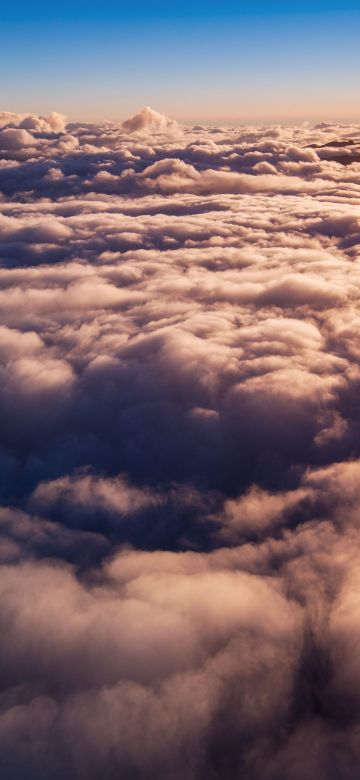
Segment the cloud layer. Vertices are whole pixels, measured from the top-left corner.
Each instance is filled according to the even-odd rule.
[[[4,780],[116,780],[184,780],[353,780],[360,760],[360,682],[359,541],[360,460],[359,359],[360,127],[322,124],[314,127],[182,127],[147,107],[121,125],[67,124],[61,115],[0,114],[0,429],[0,592],[1,655],[0,672],[0,754]]]

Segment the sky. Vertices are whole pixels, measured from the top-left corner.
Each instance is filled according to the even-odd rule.
[[[357,120],[360,112],[356,101],[360,67],[358,40],[360,9],[359,2],[226,2],[154,2],[120,3],[71,2],[51,3],[38,0],[32,3],[19,0],[2,8],[0,18],[2,43],[0,53],[1,107],[6,110],[46,113],[52,110],[64,112],[71,120],[122,120],[146,104],[181,121],[230,122],[328,120]]]

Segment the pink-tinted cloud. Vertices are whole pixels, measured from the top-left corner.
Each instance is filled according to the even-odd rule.
[[[189,780],[354,780],[360,758],[359,631],[359,362],[360,129],[354,126],[248,127],[182,127],[147,107],[123,124],[67,124],[60,115],[0,114],[0,165],[0,496],[0,760],[5,780],[109,780],[113,778]]]

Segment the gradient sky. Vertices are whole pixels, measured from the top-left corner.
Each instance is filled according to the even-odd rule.
[[[57,110],[66,113],[70,119],[122,119],[146,104],[181,121],[243,121],[360,120],[358,89],[360,70],[360,1],[266,2],[165,1],[127,3],[62,0],[58,3],[18,0],[1,9],[0,89],[1,109],[42,113]]]

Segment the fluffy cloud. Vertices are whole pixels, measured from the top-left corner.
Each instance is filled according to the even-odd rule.
[[[359,348],[360,128],[353,126],[327,125],[292,127],[182,127],[147,107],[122,124],[66,124],[63,116],[1,113],[0,322],[0,624],[2,629],[0,687],[0,755],[5,780],[64,778],[72,780],[145,779],[247,780],[352,780],[360,759],[359,614]]]
[[[0,146],[1,150],[13,150],[20,149],[25,146],[28,146],[34,143],[34,137],[24,129],[6,128],[0,132]]]
[[[11,112],[0,111],[0,127],[17,127],[32,131],[57,132],[63,132],[66,126],[66,120],[65,116],[53,111],[46,117],[29,114],[18,114]]]
[[[148,130],[165,131],[177,128],[177,123],[147,106],[137,113],[126,120],[122,123],[122,129],[126,132],[132,133],[135,132],[147,132]]]

